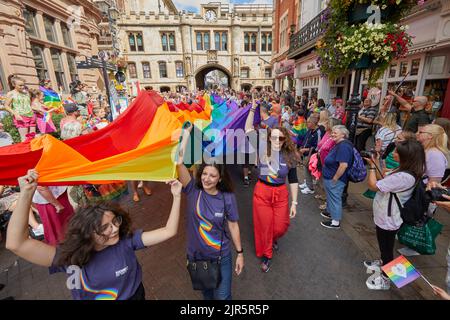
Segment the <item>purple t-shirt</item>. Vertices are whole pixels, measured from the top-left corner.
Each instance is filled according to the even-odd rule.
[[[282,153],[279,153],[279,163],[276,161],[272,161],[272,163],[263,162],[259,161],[259,166],[258,164],[259,172],[259,179],[270,183],[278,185],[285,184],[286,178],[289,172],[289,168],[286,162]]]
[[[222,257],[230,254],[230,236],[228,230],[223,234],[224,218],[224,211],[228,220],[234,222],[239,220],[236,198],[234,193],[220,192],[216,195],[211,195],[197,187],[195,179],[191,179],[189,183],[183,190],[187,196],[187,237],[188,241],[187,246],[187,253],[189,257],[199,259],[209,259],[218,258],[220,251],[220,246],[223,232]],[[197,200],[202,190],[199,203],[199,208],[197,208]]]
[[[272,116],[270,116],[265,120],[261,119],[261,125],[260,125],[262,129],[273,128],[277,127],[278,125],[278,119]]]
[[[75,300],[126,300],[133,296],[138,288],[142,281],[142,271],[134,251],[145,248],[142,239],[142,229],[135,232],[132,236],[125,239],[121,239],[117,244],[108,247],[92,255],[88,263],[80,269],[78,266],[68,266],[60,267],[56,265],[59,249],[58,248],[53,262],[49,273],[66,272],[69,276],[67,283]]]

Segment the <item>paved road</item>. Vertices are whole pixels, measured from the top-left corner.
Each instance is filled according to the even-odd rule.
[[[311,196],[300,195],[297,217],[291,221],[291,225],[285,237],[280,240],[280,250],[274,256],[271,270],[265,274],[259,271],[259,262],[254,253],[251,199],[253,184],[247,189],[238,182],[236,192],[240,215],[241,235],[245,252],[245,270],[241,276],[233,278],[233,299],[370,299],[417,299],[430,298],[423,286],[414,284],[400,290],[393,288],[388,291],[372,291],[367,289],[365,283],[368,276],[362,264],[363,259],[375,257],[377,252],[374,228],[371,218],[370,203],[365,203],[352,196],[349,199],[349,207],[340,230],[329,230],[320,226],[321,217],[317,208],[317,201]],[[137,252],[142,266],[147,299],[159,300],[186,299],[201,299],[201,295],[191,289],[189,277],[185,268],[185,220],[183,217],[178,235],[165,243]],[[0,282],[7,285],[0,293],[0,299],[11,295],[18,299],[71,299],[70,293],[65,287],[65,278],[63,274],[49,276],[46,268],[34,266],[16,257],[4,249],[4,240],[0,249]],[[133,203],[128,196],[123,204],[130,211],[135,227],[150,230],[162,226],[166,221],[170,209],[171,199],[170,192],[167,186],[154,183],[153,188],[154,193],[150,197],[143,195],[140,203]],[[231,173],[235,181],[240,181],[239,171],[234,168]],[[439,260],[439,268],[445,270],[445,261]],[[356,192],[360,193],[363,185],[359,185]]]

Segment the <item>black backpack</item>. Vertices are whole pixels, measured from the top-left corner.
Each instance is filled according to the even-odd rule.
[[[421,227],[427,222],[428,218],[427,213],[429,205],[432,202],[426,192],[426,187],[422,177],[416,181],[414,186],[408,189],[400,192],[404,192],[414,188],[410,198],[402,205],[396,193],[390,193],[388,208],[388,216],[391,216],[391,211],[392,201],[394,198],[400,210],[400,214],[404,224]],[[412,175],[412,173],[406,172]]]

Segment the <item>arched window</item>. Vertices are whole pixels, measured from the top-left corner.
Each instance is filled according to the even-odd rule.
[[[148,62],[142,62],[143,73],[143,77],[146,79],[147,79],[151,78],[151,74],[150,63]]]

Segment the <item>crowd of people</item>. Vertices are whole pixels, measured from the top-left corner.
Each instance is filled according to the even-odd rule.
[[[389,194],[396,193],[402,205],[410,198],[414,187],[421,180],[434,187],[445,184],[448,171],[450,119],[432,117],[427,110],[428,98],[419,96],[410,101],[391,90],[377,106],[369,97],[364,97],[357,119],[355,137],[351,142],[343,100],[338,97],[332,98],[327,105],[321,98],[296,97],[293,91],[278,93],[270,91],[237,92],[229,89],[210,92],[249,110],[244,129],[247,135],[268,133],[265,143],[252,145],[253,139],[245,140],[243,150],[246,160],[242,167],[242,182],[245,187],[251,186],[252,172],[257,169],[257,181],[253,190],[253,217],[255,248],[262,272],[269,272],[273,262],[273,252],[279,250],[279,239],[285,235],[298,209],[298,192],[324,201],[319,208],[324,219],[320,225],[331,230],[340,229],[346,203],[350,170],[355,162],[355,149],[364,157],[368,166],[367,181],[369,190],[366,194],[373,198],[373,216],[381,256],[364,263],[365,267],[378,272],[378,276],[369,278],[365,284],[371,290],[388,290],[391,282],[380,268],[393,260],[395,237],[403,223],[398,205],[388,210]],[[128,190],[127,182],[99,185],[41,187],[37,185],[39,173],[33,170],[19,180],[20,193],[14,192],[1,198],[6,210],[14,212],[9,222],[6,246],[18,255],[36,264],[49,267],[55,272],[66,272],[72,265],[79,266],[82,288],[71,288],[75,299],[97,299],[104,296],[103,288],[115,288],[109,294],[118,299],[141,299],[145,297],[141,270],[134,251],[163,242],[176,234],[179,220],[181,192],[187,197],[187,261],[220,259],[220,283],[215,289],[201,290],[205,299],[231,299],[232,260],[231,245],[236,249],[235,274],[240,275],[244,267],[244,250],[241,243],[238,206],[227,166],[219,164],[201,164],[192,172],[182,161],[193,125],[187,124],[182,131],[177,166],[179,180],[170,181],[173,203],[166,226],[153,231],[131,231],[129,215],[118,206]],[[72,99],[64,104],[65,117],[60,121],[61,139],[68,139],[104,128],[111,120],[110,111],[89,96],[82,82],[72,85]],[[4,109],[12,115],[23,142],[36,135],[36,115],[49,111],[43,103],[42,93],[37,90],[26,90],[23,80],[13,76]],[[166,101],[191,103],[198,102],[204,91],[160,94]],[[118,280],[104,271],[112,268],[130,267],[125,277]],[[140,201],[138,180],[130,184],[133,201]],[[436,202],[429,206],[429,217],[433,215],[437,205],[450,209],[446,202]],[[147,196],[153,194],[148,182],[141,181],[140,185]],[[435,292],[444,298],[450,298],[442,289],[436,287]],[[405,122],[400,115],[400,110],[409,115]],[[297,180],[300,167],[305,181]],[[44,241],[37,241],[40,231],[44,233]],[[258,111],[260,120],[255,124],[255,115]]]

